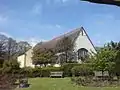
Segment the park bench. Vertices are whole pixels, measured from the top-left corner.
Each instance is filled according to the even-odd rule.
[[[63,75],[63,72],[61,71],[58,71],[54,72],[50,72],[50,77],[61,77],[62,79]]]
[[[102,79],[107,80],[109,79],[109,72],[107,71],[94,71],[95,77],[94,79],[97,80],[95,79],[100,80],[104,80]]]

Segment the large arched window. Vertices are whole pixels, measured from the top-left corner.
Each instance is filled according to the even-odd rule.
[[[78,50],[78,59],[81,59],[83,62],[86,58],[87,56],[88,58],[88,50],[84,48],[82,48]]]

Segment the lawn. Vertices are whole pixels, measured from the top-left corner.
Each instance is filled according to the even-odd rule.
[[[120,88],[116,87],[112,88],[114,87],[99,88],[91,87],[80,87],[75,85],[71,83],[70,78],[54,78],[56,79],[52,78],[31,78],[33,79],[29,79],[29,83],[31,84],[29,88],[25,89],[15,89],[18,90],[120,90]]]

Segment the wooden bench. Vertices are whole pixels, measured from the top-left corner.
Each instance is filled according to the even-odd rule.
[[[109,72],[107,71],[94,71],[95,77],[94,79],[97,80],[108,80],[109,78]]]
[[[63,75],[63,72],[61,71],[57,71],[59,72],[50,72],[50,77],[61,77],[62,79]]]

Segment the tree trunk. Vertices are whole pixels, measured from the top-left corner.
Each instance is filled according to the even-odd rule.
[[[65,54],[65,60],[66,58],[65,62],[67,63],[67,58],[68,60],[67,53],[66,51]]]

